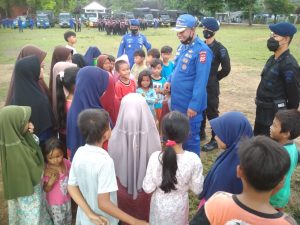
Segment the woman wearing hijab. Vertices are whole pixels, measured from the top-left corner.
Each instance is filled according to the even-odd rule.
[[[84,56],[84,59],[88,66],[95,66],[97,65],[97,61],[95,64],[94,61],[95,60],[97,59],[100,54],[101,56],[101,51],[95,46],[91,46],[91,48],[90,46]]]
[[[50,71],[49,86],[49,90],[52,98],[53,94],[53,89],[54,91],[52,84],[53,86],[53,78],[54,74],[53,73],[53,69],[54,65],[58,62],[72,62],[72,50],[67,48],[63,46],[56,46],[53,52]]]
[[[84,59],[83,55],[76,53],[77,54],[73,54],[72,57],[72,63],[76,64],[79,68],[83,68],[83,67],[87,66],[87,64]]]
[[[87,66],[79,70],[76,79],[76,86],[72,104],[67,116],[67,146],[71,153],[71,160],[79,146],[84,146],[85,142],[79,131],[77,124],[77,120],[79,113],[85,109],[96,108],[103,109],[107,110],[105,106],[100,102],[103,97],[106,102],[114,103],[110,100],[114,97],[113,96],[105,95],[108,88],[109,82],[109,74],[105,71],[97,67],[91,66]]]
[[[48,97],[43,93],[38,84],[40,73],[40,64],[39,60],[37,56],[29,56],[17,61],[15,68],[15,79],[11,103],[10,101],[10,105],[30,106],[32,111],[30,121],[34,124],[35,128],[35,133],[39,138],[41,143],[49,139],[52,135],[52,131],[54,120],[52,109]]]
[[[146,194],[142,189],[143,180],[145,176],[148,162],[150,156],[153,152],[161,150],[161,146],[159,134],[152,114],[144,98],[139,94],[135,93],[131,93],[122,98],[120,110],[117,121],[108,144],[108,152],[114,161],[116,174],[118,182],[118,205],[120,209],[133,216],[139,219],[149,221],[150,201],[151,195]]]
[[[25,57],[34,55],[37,56],[41,65],[41,73],[43,73],[43,68],[44,60],[47,54],[45,51],[43,51],[36,46],[32,45],[25,45],[21,50],[17,58],[17,60],[19,60]],[[10,84],[7,95],[5,103],[5,105],[9,105],[12,97],[12,93],[14,84],[15,71],[13,71],[11,79]],[[42,76],[39,80],[39,85],[44,93],[50,98],[49,90]]]
[[[239,158],[237,153],[239,141],[243,138],[251,138],[253,135],[252,128],[248,120],[242,113],[238,112],[228,112],[217,118],[210,120],[210,124],[217,137],[216,139],[219,147],[225,150],[216,160],[212,167],[208,173],[204,181],[203,192],[198,196],[201,201],[199,207],[200,207],[215,193],[219,191],[223,191],[235,194],[238,194],[242,192],[242,183],[240,179],[236,176],[236,168],[239,163]]]
[[[5,106],[0,111],[0,154],[2,170],[4,194],[5,199],[8,200],[9,224],[21,224],[42,225],[53,224],[46,210],[41,183],[41,179],[44,167],[44,162],[42,153],[32,134],[33,130],[33,125],[29,123],[31,114],[31,109],[27,106]]]

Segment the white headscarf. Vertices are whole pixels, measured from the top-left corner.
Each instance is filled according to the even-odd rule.
[[[126,187],[129,194],[133,194],[133,199],[136,199],[138,195],[138,191],[142,189],[143,178],[144,179],[149,158],[153,152],[161,150],[161,146],[159,134],[152,114],[145,100],[140,94],[135,93],[131,93],[122,98],[121,105],[117,121],[108,144],[108,152],[114,161],[116,171],[116,175],[119,179],[121,184]]]

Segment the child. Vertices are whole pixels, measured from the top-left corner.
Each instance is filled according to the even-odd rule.
[[[172,48],[169,46],[163,46],[161,49],[161,53],[163,64],[161,75],[167,80],[168,80],[168,78],[172,73],[174,69],[174,64],[170,59],[172,55]]]
[[[290,196],[290,187],[291,177],[296,168],[298,160],[298,152],[296,144],[292,141],[300,135],[300,112],[294,108],[289,110],[282,110],[277,112],[273,121],[273,123],[270,128],[270,137],[281,144],[288,153],[290,157],[291,163],[290,167],[285,177],[284,185],[276,194],[272,196],[270,200],[270,204],[274,207],[278,209],[285,207],[288,203]]]
[[[36,142],[33,135],[34,126],[29,121],[31,114],[31,108],[27,106],[17,106],[5,106],[0,109],[0,151],[1,169],[3,180],[3,188],[5,200],[8,200],[8,210],[9,224],[28,224],[33,225],[48,224],[52,224],[49,215],[46,210],[45,202],[43,198],[41,179],[43,172],[44,162],[41,150],[39,146]],[[1,220],[1,224],[5,224],[5,222]]]
[[[99,56],[97,60],[97,66],[102,69],[108,72],[109,72],[109,73],[112,77],[111,70],[111,63],[110,59],[108,55],[103,54]]]
[[[66,48],[67,48],[72,50],[72,54],[76,54],[77,53],[75,47],[74,49],[74,45],[75,45],[77,41],[76,37],[76,33],[72,31],[68,31],[64,33],[64,38],[67,43]]]
[[[141,71],[138,78],[138,87],[136,91],[138,93],[145,97],[147,103],[155,119],[155,113],[154,104],[155,104],[157,100],[157,96],[155,90],[153,89],[153,85],[151,75],[151,71],[147,69]]]
[[[130,79],[130,69],[129,65],[126,61],[122,60],[120,60],[115,63],[115,69],[118,74],[119,74],[119,78],[115,85],[115,91],[117,99],[118,99],[121,101],[122,98],[129,93],[135,93],[136,89],[136,85],[135,81]]]
[[[71,203],[71,199],[68,193],[67,188],[69,173],[71,165],[70,161],[63,158],[64,154],[64,147],[63,143],[56,138],[50,138],[45,144],[43,151],[44,158],[46,165],[45,167],[43,181],[44,181],[43,188],[46,193],[46,199],[48,206],[49,213],[55,225],[71,225],[72,221]]]
[[[131,72],[134,76],[135,77],[135,81],[137,81],[139,76],[140,72],[147,68],[147,67],[144,62],[145,60],[145,53],[143,49],[138,49],[140,50],[136,50],[134,54],[134,62],[135,62],[131,70]]]
[[[245,137],[249,138],[253,136],[252,128],[248,120],[242,113],[238,112],[228,112],[217,118],[210,120],[210,122],[212,129],[216,134],[216,139],[219,148],[225,150],[216,160],[214,164],[213,164],[204,181],[203,190],[199,197],[201,199],[200,203],[199,208],[215,193],[219,191],[224,191],[235,194],[240,194],[242,191],[242,183],[240,179],[236,176],[236,167],[239,163],[239,159],[237,153],[238,147],[237,145],[241,138]]]
[[[103,143],[109,139],[111,132],[109,124],[109,114],[103,110],[97,109],[87,109],[80,113],[78,121],[78,126],[82,135],[86,141],[86,144],[78,149],[73,159],[68,184],[68,190],[71,196],[78,205],[77,216],[76,220],[78,224],[90,225],[93,224],[105,224],[116,225],[118,224],[118,219],[130,224],[148,224],[130,216],[122,211],[117,206],[117,200],[116,191],[118,190],[113,161],[106,151],[102,147]],[[99,215],[106,216],[107,220],[103,217]]]
[[[162,105],[164,98],[164,85],[166,82],[166,80],[161,76],[162,64],[163,64],[161,60],[159,59],[153,59],[151,65],[152,76],[153,88],[155,89],[157,96],[157,102],[154,107],[155,107],[156,115],[158,121],[160,121],[161,117],[162,109]]]
[[[108,55],[109,59],[111,63],[111,65],[110,72],[113,73],[113,70],[115,66],[115,62],[116,60],[114,56],[110,55]]]
[[[297,225],[293,218],[275,209],[270,205],[269,200],[272,194],[281,187],[284,181],[284,177],[290,166],[290,161],[288,153],[277,143],[269,138],[264,136],[259,136],[243,141],[239,146],[238,155],[240,159],[240,165],[237,166],[236,171],[237,176],[242,180],[243,186],[243,190],[241,194],[237,195],[224,192],[218,192],[212,196],[198,212],[189,225],[213,225],[228,224],[234,221],[238,222],[237,224],[251,224],[262,225],[266,224],[271,225]]]
[[[202,171],[202,166],[200,158],[194,152],[185,151],[182,147],[182,143],[185,141],[189,134],[189,119],[182,113],[175,111],[169,113],[163,118],[162,123],[163,136],[167,139],[166,146],[163,151],[157,151],[152,154],[148,163],[146,175],[143,182],[143,188],[146,193],[153,193],[152,196],[150,208],[150,225],[181,225],[188,224],[189,201],[188,196],[188,189],[192,190],[195,194],[199,194],[202,189],[203,180]]]
[[[159,59],[160,57],[160,53],[158,49],[154,48],[151,49],[147,52],[146,65],[149,69],[151,67],[151,63],[153,59]]]

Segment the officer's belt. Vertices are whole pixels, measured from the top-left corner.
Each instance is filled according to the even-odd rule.
[[[255,102],[255,104],[260,107],[265,108],[274,109],[275,107],[274,103],[272,102],[264,102],[260,100],[259,101],[256,97]]]

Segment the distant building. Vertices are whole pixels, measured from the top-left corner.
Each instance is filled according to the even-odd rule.
[[[102,14],[106,13],[106,8],[97,2],[95,1],[94,1],[90,3],[84,7],[83,8],[84,12],[87,13],[98,13]]]

